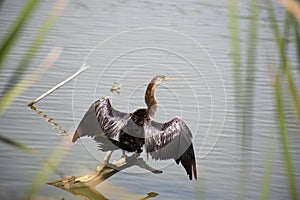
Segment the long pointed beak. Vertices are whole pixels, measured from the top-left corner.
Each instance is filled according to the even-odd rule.
[[[172,80],[176,80],[178,78],[167,77],[166,76],[164,80],[167,81]]]

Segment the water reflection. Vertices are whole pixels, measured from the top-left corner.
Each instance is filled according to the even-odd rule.
[[[34,104],[29,104],[31,105],[27,105],[31,108],[31,110],[35,111],[36,114],[40,116],[56,130],[58,130],[60,136],[65,136],[65,137],[69,135],[66,130],[64,130],[61,126],[54,122],[53,123],[53,118],[48,117],[48,115],[44,114],[43,113],[43,112],[35,107]],[[51,170],[52,170],[54,174],[58,175],[60,178],[64,178],[65,176],[65,174],[49,161],[48,160],[47,165]]]
[[[33,105],[29,104],[31,105],[27,105],[31,108],[31,110],[35,111],[35,113],[44,119],[48,123],[52,126],[53,126],[54,129],[58,131],[59,135],[63,136],[67,136],[69,135],[66,130],[65,130],[59,125],[53,121],[53,118],[51,118],[47,115],[42,112],[42,111],[38,109],[32,104]]]
[[[81,176],[72,176],[61,179],[53,182],[47,183],[48,184],[66,191],[76,196],[86,199],[107,199],[100,191],[96,189],[97,185],[104,182],[108,178],[124,169],[131,167],[135,165],[142,167],[144,166],[140,164],[141,158],[138,158],[133,155],[126,159],[122,158],[118,161],[108,164],[104,161],[99,165],[95,171],[87,175]],[[114,187],[110,187],[109,190],[117,191],[118,195],[131,196],[132,191],[122,191]],[[158,193],[154,192],[150,192],[144,197],[138,200],[145,199],[149,199],[158,195]],[[134,199],[133,197],[129,199]]]
[[[116,82],[115,81],[110,90],[112,94],[118,94],[119,95],[121,91],[120,92],[122,85],[123,84],[119,84]]]
[[[146,194],[148,195],[147,196],[143,198],[139,199],[140,200],[150,199],[150,198],[158,196],[159,194],[154,192],[150,192]]]
[[[56,186],[64,190],[69,192],[75,196],[83,199],[90,200],[108,200],[100,191],[93,187],[83,187],[72,189],[69,188]],[[159,195],[158,193],[154,192],[148,192],[145,197],[140,198],[137,200],[144,200],[153,198]],[[122,193],[124,194],[119,194],[122,195],[127,196],[131,194],[126,194],[126,192]]]

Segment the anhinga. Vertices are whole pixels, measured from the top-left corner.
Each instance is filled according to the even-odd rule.
[[[143,109],[139,109],[132,113],[127,113],[121,112],[113,108],[108,97],[102,98],[93,103],[82,119],[73,137],[72,142],[74,142],[80,137],[85,136],[89,136],[99,143],[100,150],[105,151],[111,151],[120,149],[131,152],[141,153],[144,145],[147,154],[150,154],[153,159],[160,160],[175,159],[177,164],[182,163],[191,181],[193,173],[196,180],[197,178],[196,162],[192,142],[192,135],[186,124],[178,117],[176,117],[169,121],[164,123],[156,122],[152,120],[157,108],[157,102],[155,98],[155,91],[158,85],[164,81],[174,79],[163,76],[155,76],[148,85],[145,95],[145,100],[147,108]]]

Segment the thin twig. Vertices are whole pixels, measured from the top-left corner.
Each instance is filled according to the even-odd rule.
[[[47,96],[56,90],[70,81],[80,74],[88,68],[89,68],[89,64],[88,66],[85,62],[80,69],[72,75],[52,88],[46,92],[44,93],[40,96],[30,103],[29,102],[28,106],[31,106]]]

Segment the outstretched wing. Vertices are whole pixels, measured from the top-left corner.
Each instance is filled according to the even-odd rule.
[[[192,135],[189,129],[185,123],[178,117],[177,117],[166,123],[160,123],[150,120],[146,120],[144,127],[145,135],[145,147],[147,152],[151,155],[153,159],[158,160],[174,159],[178,165],[181,162],[185,169],[191,181],[193,173],[196,180],[197,176],[196,162],[193,148],[192,139]]]
[[[109,98],[105,97],[98,100],[91,105],[89,109],[85,114],[78,126],[73,137],[72,142],[75,142],[79,137],[86,136],[92,137],[95,140],[100,143],[101,148],[108,150],[113,150],[117,147],[110,142],[120,131],[127,123],[131,117],[131,113],[125,113],[115,110],[111,105]]]

